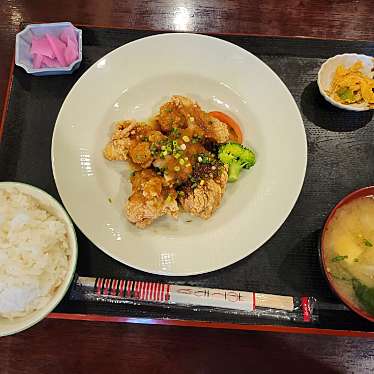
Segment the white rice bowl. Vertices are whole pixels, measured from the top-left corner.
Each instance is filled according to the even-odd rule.
[[[26,329],[36,323],[48,314],[61,301],[69,286],[74,274],[77,256],[77,246],[74,228],[67,214],[60,204],[45,192],[29,185],[10,182],[0,182],[0,336],[7,335]]]

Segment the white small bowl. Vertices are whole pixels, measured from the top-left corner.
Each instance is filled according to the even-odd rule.
[[[82,60],[82,30],[75,27],[69,22],[57,22],[59,23],[36,24],[30,24],[23,30],[16,35],[15,64],[23,68],[28,73],[36,76],[53,75],[59,75],[70,74],[76,70],[79,67]],[[40,37],[48,33],[58,37],[63,30],[68,26],[72,26],[74,28],[78,41],[78,58],[67,67],[43,68],[36,69],[33,67],[32,56],[30,52],[32,36],[33,35]]]
[[[11,182],[0,182],[0,189],[5,189],[16,188],[20,191],[33,197],[39,202],[42,207],[63,221],[66,225],[68,236],[70,252],[69,268],[64,281],[49,301],[44,307],[25,316],[12,319],[8,319],[0,317],[0,337],[17,333],[26,329],[36,324],[45,317],[57,306],[64,296],[67,291],[74,276],[77,261],[78,249],[75,230],[70,218],[64,209],[55,199],[45,192],[33,186],[21,183]]]
[[[369,106],[365,103],[357,104],[352,104],[348,105],[342,104],[336,101],[327,95],[326,91],[330,88],[336,70],[339,65],[343,65],[347,68],[351,67],[353,64],[359,60],[363,62],[363,67],[362,71],[365,75],[369,76],[373,75],[371,70],[374,66],[374,62],[373,57],[361,54],[347,53],[345,54],[337,55],[325,61],[322,65],[318,73],[318,79],[317,81],[320,93],[328,102],[337,107],[345,110],[356,111],[365,111],[370,110]]]

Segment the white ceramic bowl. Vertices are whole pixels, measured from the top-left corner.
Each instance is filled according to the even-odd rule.
[[[373,57],[361,54],[347,53],[345,54],[337,55],[328,59],[322,64],[320,69],[318,73],[318,79],[317,81],[320,93],[328,102],[337,107],[345,110],[356,111],[365,111],[370,109],[366,103],[346,105],[338,102],[328,96],[326,92],[330,87],[336,70],[339,65],[342,65],[347,68],[351,66],[359,60],[363,62],[363,73],[368,76],[372,76],[372,69],[374,65],[373,61]]]
[[[70,251],[69,268],[64,281],[50,300],[42,309],[33,312],[25,316],[12,319],[8,319],[0,317],[0,337],[10,335],[24,330],[36,324],[50,313],[58,304],[62,299],[67,291],[74,276],[76,266],[78,251],[75,230],[70,218],[64,209],[55,199],[45,192],[33,186],[21,183],[11,182],[0,182],[0,189],[16,188],[20,191],[37,199],[41,206],[60,219],[65,223],[67,228]]]
[[[301,116],[295,101],[285,85],[267,65],[248,51],[221,39],[202,35],[174,33],[152,36],[129,43],[104,56],[83,75],[71,90],[64,102],[57,118],[52,141],[52,166],[57,187],[66,209],[84,234],[99,248],[120,262],[141,270],[158,274],[179,276],[199,274],[219,269],[244,258],[265,243],[282,224],[295,204],[303,183],[307,159],[306,136]],[[102,151],[110,136],[113,122],[126,118],[145,119],[159,110],[160,105],[176,94],[193,98],[207,111],[220,110],[232,116],[241,124],[245,143],[256,151],[257,161],[254,167],[241,173],[239,181],[228,185],[221,206],[208,221],[184,214],[177,221],[164,216],[142,231],[129,223],[122,210],[131,192],[127,162],[110,162],[104,159]]]

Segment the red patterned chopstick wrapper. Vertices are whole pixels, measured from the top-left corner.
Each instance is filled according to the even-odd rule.
[[[215,289],[195,286],[171,284],[123,279],[83,277],[76,276],[70,295],[70,299],[85,302],[96,302],[114,304],[143,305],[164,306],[168,308],[186,308],[190,311],[198,312],[203,309],[204,311],[237,314],[244,314],[256,318],[267,318],[308,323],[318,321],[317,300],[312,297],[297,297],[267,294],[234,290]]]
[[[79,277],[81,285],[92,288],[95,294],[100,297],[107,297],[159,303],[204,306],[227,309],[235,309],[249,312],[253,310],[255,306],[255,297],[253,292],[249,292],[217,289],[177,285],[153,282],[135,281],[123,279],[95,278],[91,278]]]

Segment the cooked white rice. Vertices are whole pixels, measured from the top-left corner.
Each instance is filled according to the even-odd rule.
[[[62,221],[41,207],[34,198],[21,192],[15,188],[5,190],[0,188],[0,317],[11,318],[23,316],[33,311],[41,308],[49,301],[56,290],[63,281],[67,273],[69,260],[69,247],[66,226]]]

